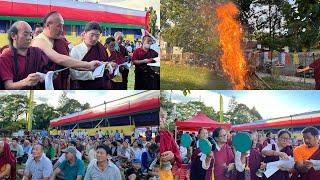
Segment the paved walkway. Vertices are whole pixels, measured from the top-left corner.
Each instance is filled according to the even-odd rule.
[[[304,78],[303,77],[287,76],[280,75],[280,80],[294,82],[298,82],[302,83],[304,82]],[[261,78],[266,77],[268,77],[272,76],[270,74],[257,72],[257,75]],[[315,84],[315,82],[314,78],[305,78],[305,82],[309,84]]]

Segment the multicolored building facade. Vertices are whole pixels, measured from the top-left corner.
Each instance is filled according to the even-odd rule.
[[[125,39],[132,40],[141,38],[141,29],[148,29],[149,14],[148,12],[100,4],[97,3],[81,2],[69,0],[0,0],[0,33],[6,33],[12,23],[18,20],[22,20],[26,21],[34,28],[37,23],[41,22],[43,17],[48,13],[52,11],[58,11],[64,17],[65,23],[64,29],[67,35],[79,36],[82,31],[86,23],[90,21],[98,21],[103,28],[103,36],[108,36],[113,34],[118,31],[122,32],[126,35]]]

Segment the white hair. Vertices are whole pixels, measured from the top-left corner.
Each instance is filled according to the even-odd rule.
[[[114,33],[114,38],[116,38],[119,34],[122,38],[124,36],[122,32],[118,31]]]

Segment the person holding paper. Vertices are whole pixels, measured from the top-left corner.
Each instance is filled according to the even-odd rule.
[[[319,132],[317,128],[313,127],[306,127],[306,128],[302,130],[303,139],[305,143],[295,148],[293,152],[295,162],[295,166],[296,172],[292,175],[291,179],[294,180],[299,179],[303,180],[314,179],[320,179],[320,168],[318,165],[317,167],[317,162],[320,162],[319,138]],[[317,161],[312,161],[315,160]]]
[[[89,62],[97,59],[101,62],[107,62],[108,59],[105,53],[105,49],[103,45],[98,41],[102,32],[100,25],[96,22],[90,22],[84,27],[83,38],[83,42],[73,47],[71,51],[70,56],[81,61],[85,61]],[[78,80],[78,85],[73,89],[84,89],[88,90],[103,89],[111,89],[111,84],[109,74],[106,70],[102,77],[97,77],[99,78],[94,77],[93,71],[81,71],[70,69],[71,78],[74,80]]]
[[[31,27],[27,22],[21,21],[16,21],[11,27],[8,31],[8,35],[9,45],[11,47],[0,56],[0,79],[2,79],[5,89],[17,90],[18,89],[44,89],[44,86],[39,84],[44,81],[41,76],[36,72],[46,73],[49,69],[48,62],[50,62],[48,58],[39,48],[35,47],[29,47],[32,39],[32,31]]]
[[[53,49],[54,45],[54,40],[56,39],[60,39],[63,32],[64,19],[63,18],[60,13],[54,11],[49,13],[45,16],[43,20],[43,24],[44,28],[42,33],[41,33],[32,40],[31,45],[31,46],[40,48],[49,58],[51,60],[55,63],[62,66],[67,67],[75,68],[83,70],[93,70],[101,64],[101,62],[95,60],[95,61],[86,62],[82,61],[79,61],[73,58],[59,53]]]
[[[223,129],[219,127],[219,128],[214,129],[212,137],[216,143],[216,148],[214,151],[214,160],[215,158],[214,167],[214,179],[219,180],[232,180],[236,178],[236,176],[235,178],[236,173],[234,173],[235,168],[234,159],[234,153],[232,149],[227,143],[227,132]]]
[[[281,159],[286,160],[290,157],[288,156],[293,156],[293,149],[291,145],[290,146],[291,134],[289,131],[285,130],[280,130],[278,133],[278,140],[277,142],[273,144],[269,144],[265,147],[262,150],[262,154],[265,158],[264,159],[264,163],[266,163],[278,161]],[[292,172],[292,169],[288,169],[280,168],[277,172],[267,179],[276,180],[288,180],[290,172]]]
[[[129,69],[123,65],[120,64],[122,64],[126,62],[126,58],[125,55],[124,50],[120,50],[122,49],[121,46],[119,51],[116,50],[116,40],[112,37],[108,37],[106,40],[105,47],[106,45],[106,52],[109,60],[118,64],[118,65],[122,65],[118,68],[120,68],[119,70],[121,74],[121,78],[119,81],[117,78],[113,78],[112,81],[112,89],[121,90],[127,90],[127,86],[128,80]]]
[[[158,57],[158,53],[150,48],[153,42],[152,43],[152,38],[147,35],[143,37],[142,42],[143,40],[143,45],[142,47],[135,50],[133,54],[132,60],[134,65],[135,65],[135,90],[145,90],[160,89],[160,77],[146,64],[151,63],[155,63],[155,62],[154,58]]]
[[[201,153],[199,146],[199,141],[197,141],[196,147],[193,152],[192,154],[191,161],[190,176],[190,180],[195,180],[200,179],[207,180],[211,180],[213,175],[212,171],[213,171],[214,158],[213,157],[213,151],[210,152],[210,154],[205,154]],[[200,139],[208,139],[208,131],[206,128],[202,128],[198,130],[199,138]],[[216,147],[211,148],[214,150],[215,148]]]

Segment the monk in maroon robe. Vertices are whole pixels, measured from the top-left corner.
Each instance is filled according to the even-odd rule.
[[[111,89],[111,83],[110,78],[109,71],[106,70],[104,76],[100,78],[96,78],[95,80],[79,81],[78,80],[79,85],[79,89],[91,90],[104,89]],[[92,47],[87,53],[84,57],[83,60],[89,62],[93,60],[98,60],[102,62],[106,62],[109,61],[106,55],[105,51],[105,47],[99,42],[97,42],[97,44]]]
[[[275,143],[269,144],[265,147],[263,148],[262,153],[265,157],[264,159],[264,163],[279,161],[281,157],[282,158],[285,159],[286,157],[293,156],[293,149],[289,142],[291,138],[291,134],[289,131],[285,130],[280,130],[278,133],[278,141]],[[288,170],[284,170],[280,169],[275,173],[267,179],[274,180],[285,180],[289,179],[290,172]]]
[[[268,178],[268,179],[273,180],[285,180],[289,179],[289,172],[285,171],[282,171],[280,170],[278,171]],[[284,152],[285,153],[289,156],[293,156],[293,151],[292,146],[288,146],[280,150],[280,152]],[[264,161],[265,163],[272,162],[280,160],[281,159],[277,156],[267,156]],[[274,145],[275,146],[273,143],[273,150],[275,150],[275,149]]]
[[[208,180],[212,180],[212,169],[214,165],[214,158],[211,159],[209,168],[206,170],[202,168],[202,162],[200,159],[199,153],[201,152],[199,148],[197,148],[193,151],[191,159],[190,178],[190,180],[195,180],[199,179]],[[213,149],[214,151],[214,148]]]
[[[57,90],[65,90],[70,89],[70,84],[69,71],[67,70],[63,70],[65,71],[61,71],[54,80],[53,82],[54,84],[54,88]],[[54,40],[54,44],[53,48],[57,53],[69,56],[69,52],[68,41],[63,37],[63,38]],[[53,71],[65,68],[65,67],[62,66],[55,63],[52,63],[52,67],[51,68]]]
[[[315,87],[316,90],[320,90],[320,59],[318,59],[316,60],[308,66],[302,69],[297,69],[297,72],[300,73],[307,71],[309,71],[311,69],[315,70],[314,71],[314,76],[316,84]]]
[[[310,126],[302,130],[303,140],[304,138],[304,144],[301,145],[295,148],[293,154],[294,154],[295,162],[295,170],[296,170],[293,174],[290,179],[293,180],[315,180],[320,179],[320,169],[319,164],[312,164],[314,163],[308,160],[315,160],[319,161],[320,159],[319,137],[319,132],[317,128]]]
[[[250,150],[250,154],[247,161],[249,169],[250,169],[250,180],[261,180],[264,178],[258,178],[260,177],[256,176],[256,173],[260,168],[261,163],[263,159],[261,154],[259,148],[255,147]],[[245,171],[241,172],[237,172],[236,179],[239,180],[245,180]]]
[[[144,43],[142,47],[135,50],[133,54],[132,60],[134,65],[135,65],[135,90],[146,90],[159,89],[160,87],[160,79],[159,75],[154,72],[154,71],[146,64],[155,62],[154,58],[158,57],[158,53],[152,49],[150,49],[151,44],[152,40],[150,36],[144,36],[143,39],[143,43]]]
[[[55,40],[60,39],[63,33],[63,26],[64,20],[60,13],[55,11],[49,13],[44,17],[43,22],[44,27],[43,32],[33,38],[31,44],[33,47],[37,47],[41,49],[49,58],[53,62],[62,66],[80,70],[92,71],[96,69],[96,67],[100,66],[102,62],[96,61],[90,61],[89,63],[84,61],[80,61],[77,59],[71,57],[63,54],[68,54],[67,47],[67,43],[62,41],[55,42]],[[57,84],[60,86],[62,87],[55,87],[58,88],[65,88],[65,82],[61,82]],[[63,77],[61,78],[56,78],[59,79],[64,81]],[[54,50],[54,46],[59,52]]]
[[[180,152],[176,143],[173,138],[173,136],[169,131],[161,130],[160,131],[160,155],[167,152],[167,151],[171,151],[174,155],[175,158],[174,161],[180,169],[182,163],[182,159],[180,153]]]
[[[12,82],[17,82],[22,80],[28,77],[29,74],[32,74],[38,72],[44,73],[48,72],[49,68],[48,64],[49,60],[47,56],[38,48],[34,47],[30,47],[28,50],[26,57],[18,54],[17,57],[18,63],[17,67],[13,59],[13,50],[11,49],[5,53],[0,56],[0,75],[3,82],[10,80],[14,81]],[[37,85],[25,87],[21,89],[44,89],[44,85],[37,84]]]
[[[315,170],[312,166],[308,171],[307,173],[296,173],[298,172],[293,173],[292,178],[291,176],[290,180],[312,180],[312,179],[316,180],[320,179],[320,172],[319,170]],[[311,160],[320,160],[320,149],[318,149],[309,159],[309,160],[313,159]]]
[[[6,45],[1,48],[0,49],[0,56],[4,51],[5,49],[9,48],[9,45]]]
[[[114,47],[115,45],[115,39],[112,37],[108,37],[106,40],[106,41],[105,45],[107,49],[108,59],[113,62],[117,63],[119,65],[125,63],[127,59],[126,58],[126,49],[122,49],[124,48],[123,46],[119,46],[119,51],[116,51]],[[121,66],[120,69],[122,77],[122,82],[119,82],[111,81],[112,83],[112,89],[119,90],[127,90],[128,77],[129,71],[126,67]]]
[[[48,70],[48,57],[38,48],[34,47],[30,47],[30,45],[32,30],[29,24],[23,21],[18,21],[12,25],[12,27],[8,30],[10,45],[10,49],[6,50],[0,57],[0,76],[3,82],[6,89],[42,89],[45,87],[38,84],[43,80],[41,76],[36,72],[46,73]]]
[[[213,132],[213,137],[217,145],[216,149],[214,151],[214,160],[215,158],[214,167],[214,175],[215,179],[224,180],[232,180],[236,178],[236,173],[234,170],[234,160],[235,156],[233,150],[227,143],[227,135],[225,130],[221,128],[216,128]],[[230,171],[226,172],[228,168]]]
[[[116,51],[118,52],[124,57],[128,56],[129,54],[126,48],[122,45],[123,41],[123,36],[124,36],[122,32],[118,31],[119,32],[115,32],[114,37],[116,45],[117,43]]]
[[[176,164],[178,168],[180,168],[182,163],[182,160],[178,146],[174,139],[172,134],[168,131],[160,129],[160,161],[162,162],[166,162],[170,161],[172,165],[173,164]],[[159,117],[160,121],[160,127],[162,127],[166,117],[166,111],[162,108],[160,107]]]

